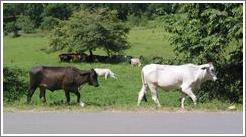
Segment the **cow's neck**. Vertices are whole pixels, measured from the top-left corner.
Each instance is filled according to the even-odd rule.
[[[198,70],[196,74],[196,76],[194,81],[195,81],[194,85],[195,83],[195,88],[198,89],[200,88],[201,83],[202,83],[207,80],[206,76],[206,72],[201,70]]]
[[[89,82],[90,77],[90,73],[88,71],[88,74],[87,72],[85,76],[84,74],[84,78],[80,79],[78,83],[79,86],[88,82]]]

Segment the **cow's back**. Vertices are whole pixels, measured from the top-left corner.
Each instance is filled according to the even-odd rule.
[[[165,89],[168,89],[179,88],[182,84],[187,78],[192,77],[192,71],[190,70],[190,66],[182,65],[166,65],[154,64],[150,64],[143,67],[142,71],[144,78],[147,83],[152,83],[157,85]]]
[[[74,70],[73,68],[65,67],[51,67],[41,66],[43,67],[39,67],[33,68],[30,72],[30,79],[34,85],[35,84],[37,86],[43,86],[47,88],[52,91],[54,90],[61,89],[64,87],[64,79],[66,83],[72,83],[73,81],[74,74]]]

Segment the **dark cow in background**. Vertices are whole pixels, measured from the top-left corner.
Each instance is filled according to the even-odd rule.
[[[72,56],[71,55],[67,53],[62,53],[64,54],[60,54],[59,57],[61,62],[70,62],[72,60]]]
[[[88,56],[87,54],[83,53],[62,53],[64,54],[60,54],[59,57],[61,62],[79,62],[86,61],[86,60]]]
[[[45,94],[45,90],[48,89],[51,91],[62,89],[65,91],[65,95],[68,103],[70,102],[70,95],[69,93],[71,92],[77,95],[77,101],[79,104],[80,100],[80,94],[78,90],[79,87],[84,84],[87,83],[96,87],[98,87],[99,86],[97,78],[98,77],[96,72],[92,69],[89,71],[83,71],[73,67],[53,67],[39,66],[41,67],[36,67],[30,70],[29,74],[30,78],[30,85],[28,90],[27,101],[29,103],[37,87],[41,88],[40,89],[40,98],[42,102],[46,102]]]

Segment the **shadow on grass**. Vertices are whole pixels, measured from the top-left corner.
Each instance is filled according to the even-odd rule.
[[[63,100],[57,100],[59,101],[54,101],[50,103],[46,104],[49,106],[79,106],[80,104],[81,103],[73,102],[67,103]],[[104,105],[98,104],[100,103],[90,102],[85,102],[84,101],[85,105],[90,106],[94,106],[101,107]]]

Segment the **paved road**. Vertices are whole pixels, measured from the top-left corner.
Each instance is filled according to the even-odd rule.
[[[177,112],[3,112],[3,133],[6,134],[243,134],[243,112],[218,112],[214,113],[202,112],[187,112],[183,113]]]

